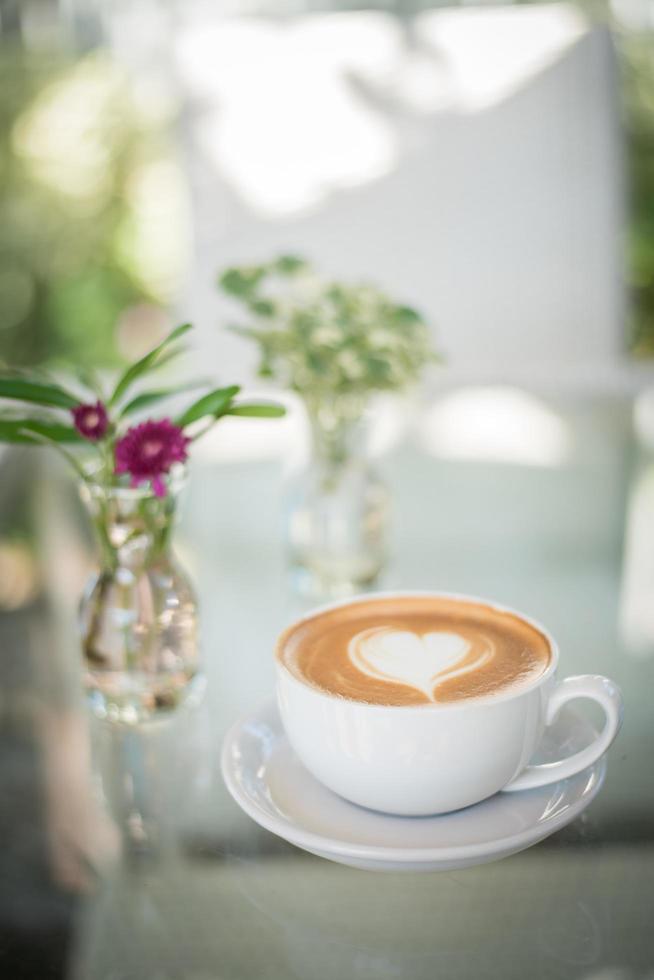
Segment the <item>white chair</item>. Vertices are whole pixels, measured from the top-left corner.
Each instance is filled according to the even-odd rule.
[[[396,18],[377,12],[324,14],[277,22],[243,18],[181,23],[176,48],[179,75],[188,95],[186,131],[193,188],[197,255],[182,308],[204,328],[204,357],[229,365],[229,376],[251,377],[255,354],[242,341],[216,329],[232,312],[215,291],[215,271],[231,263],[256,261],[286,250],[306,255],[333,277],[375,280],[429,315],[453,379],[603,385],[623,376],[624,306],[621,271],[623,195],[614,56],[607,31],[589,27],[574,7],[554,5],[433,11],[415,18],[407,35]]]

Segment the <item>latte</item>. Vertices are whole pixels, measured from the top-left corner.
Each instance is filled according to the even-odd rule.
[[[551,660],[550,644],[544,634],[517,615],[481,603],[452,597],[408,596],[372,597],[320,612],[288,628],[278,640],[277,657],[294,676],[320,691],[353,701],[389,706],[448,703],[502,694],[528,686],[546,670]]]

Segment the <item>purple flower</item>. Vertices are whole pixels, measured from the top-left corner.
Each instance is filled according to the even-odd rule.
[[[170,419],[163,419],[159,421],[149,420],[130,428],[115,445],[115,472],[119,474],[126,473],[131,474],[131,486],[135,487],[150,479],[154,494],[160,497],[165,495],[166,489],[161,475],[168,473],[174,462],[183,462],[188,458],[187,446],[190,441],[179,427],[172,423]]]
[[[83,437],[92,441],[96,441],[102,438],[106,433],[108,426],[108,417],[106,409],[103,403],[99,400],[94,404],[80,404],[71,410],[73,416],[75,428]]]

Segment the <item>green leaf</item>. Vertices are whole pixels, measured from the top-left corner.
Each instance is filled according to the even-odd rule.
[[[229,268],[223,272],[219,279],[219,284],[223,291],[233,296],[240,298],[249,297],[259,284],[266,274],[266,267],[256,266],[251,267]]]
[[[29,443],[33,441],[26,433],[28,430],[56,443],[80,443],[84,441],[82,436],[73,428],[62,424],[32,419],[0,419],[0,442],[19,443]]]
[[[161,354],[165,351],[168,346],[193,327],[191,323],[185,323],[176,328],[158,345],[146,355],[126,369],[120,378],[109,401],[110,406],[115,405],[135,381],[149,370],[154,367]]]
[[[82,480],[86,480],[87,476],[83,468],[74,455],[56,440],[49,437],[38,431],[37,432],[30,423],[29,427],[23,430],[26,442],[38,443],[54,449],[62,455],[72,467]]]
[[[145,391],[137,395],[122,408],[120,415],[123,416],[135,413],[153,404],[162,400],[192,389],[204,386],[208,383],[202,380],[198,380],[163,389]]]
[[[391,312],[391,320],[400,325],[406,325],[423,322],[419,313],[413,308],[406,306],[396,306]]]
[[[78,399],[57,385],[38,383],[15,377],[0,378],[0,397],[69,409],[76,407],[79,403]]]
[[[86,368],[80,368],[76,370],[76,379],[90,392],[92,392],[96,399],[104,401],[104,395],[101,382],[94,370],[88,367]]]
[[[255,314],[262,317],[267,318],[273,317],[276,311],[276,307],[272,301],[265,299],[259,299],[251,302],[249,305],[250,310]]]
[[[219,417],[225,413],[234,398],[240,390],[240,386],[230,386],[224,388],[216,389],[204,396],[194,403],[177,419],[176,423],[179,427],[183,428],[200,419],[207,416]]]
[[[151,367],[150,371],[158,371],[172,361],[189,352],[190,348],[189,345],[183,344],[176,344],[171,347],[166,349],[160,357],[158,357],[156,363]]]
[[[283,255],[274,261],[274,267],[277,272],[283,275],[293,275],[307,267],[309,263],[297,256],[287,255]]]
[[[246,417],[277,418],[285,416],[286,410],[284,406],[271,402],[269,403],[243,403],[229,408],[225,413],[226,415]]]

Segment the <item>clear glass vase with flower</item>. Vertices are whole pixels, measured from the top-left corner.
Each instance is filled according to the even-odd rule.
[[[280,405],[239,401],[239,386],[213,388],[193,381],[166,388],[144,386],[149,374],[180,352],[176,342],[192,328],[188,323],[173,330],[161,343],[125,370],[108,393],[96,390],[90,398],[67,385],[14,373],[0,375],[0,396],[17,407],[0,412],[0,442],[51,445],[73,466],[93,525],[100,563],[81,600],[80,623],[84,683],[91,708],[98,717],[132,725],[168,714],[203,688],[198,645],[197,604],[193,587],[174,555],[172,543],[179,496],[186,480],[193,443],[221,418],[231,415],[273,417],[285,413]],[[174,416],[150,417],[152,407],[195,387],[207,389]]]
[[[321,278],[305,260],[285,255],[266,264],[226,269],[220,278],[221,289],[245,310],[248,320],[231,328],[258,345],[260,356],[259,374],[300,395],[307,414],[310,450],[303,469],[288,483],[287,544],[292,575],[300,591],[316,595],[343,595],[372,586],[382,570],[388,555],[390,497],[370,458],[368,438],[375,394],[402,392],[417,382],[426,366],[439,360],[431,345],[428,325],[415,309],[397,302],[376,286],[365,283],[346,284]]]

